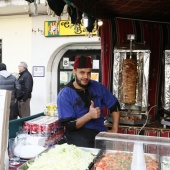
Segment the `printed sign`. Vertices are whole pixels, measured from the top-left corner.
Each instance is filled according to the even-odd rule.
[[[86,33],[85,29],[83,25],[79,25],[75,27],[75,25],[71,24],[71,21],[67,20],[61,20],[59,23],[59,24],[55,21],[45,21],[44,24],[44,35],[47,37],[65,36],[74,36],[78,35],[78,36],[82,35],[86,35]],[[91,33],[96,35],[97,33],[97,32],[96,28],[94,28],[93,32]]]
[[[65,67],[69,66],[69,58],[63,58],[63,66]]]
[[[32,73],[33,77],[44,77],[45,75],[45,67],[43,66],[33,66],[33,75]]]

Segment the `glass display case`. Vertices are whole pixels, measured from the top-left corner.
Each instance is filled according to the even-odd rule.
[[[137,145],[135,144],[141,144],[142,146],[143,154],[150,157],[157,162],[158,166],[159,167],[155,169],[158,170],[168,170],[168,167],[170,170],[170,139],[168,138],[159,137],[147,136],[136,135],[122,134],[117,134],[106,132],[101,132],[96,136],[95,141],[95,147],[98,148],[103,149],[106,151],[111,150],[115,152],[121,153],[119,152],[126,153],[132,154],[131,155],[132,158],[134,153],[135,155],[135,149]],[[139,155],[140,147],[137,147],[138,157]]]

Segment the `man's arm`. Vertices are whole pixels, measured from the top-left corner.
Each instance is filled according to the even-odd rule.
[[[120,105],[118,101],[114,104],[115,105],[111,107],[110,110],[111,115],[112,119],[112,123],[113,121],[112,125],[112,129],[107,131],[115,133],[119,132],[118,131],[119,124],[120,114]]]
[[[98,119],[100,116],[101,112],[99,107],[94,108],[94,103],[95,102],[91,101],[91,105],[89,109],[89,112],[87,113],[83,116],[75,120],[72,120],[65,123],[66,128],[71,131],[74,130],[78,129],[85,125],[86,123],[92,119]]]
[[[111,116],[112,114],[112,121],[113,121],[112,125],[112,129],[107,131],[110,132],[117,133],[118,132],[119,124],[120,112],[118,111],[114,111],[116,112],[112,112]]]
[[[85,114],[85,115],[80,118],[79,117],[76,121],[76,128],[78,129],[85,125],[86,123],[92,119],[97,119],[101,116],[100,115],[101,112],[99,107],[94,108],[94,103],[95,102],[91,101],[91,106],[90,104],[89,112]]]

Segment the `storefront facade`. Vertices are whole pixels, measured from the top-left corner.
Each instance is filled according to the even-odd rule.
[[[34,16],[30,17],[29,15],[16,15],[12,16],[0,16],[0,39],[2,42],[2,62],[6,64],[9,72],[18,72],[18,66],[19,62],[24,61],[28,64],[28,69],[33,76],[34,83],[31,102],[31,115],[39,113],[43,111],[45,105],[52,102],[56,102],[56,99],[58,91],[58,67],[60,60],[63,56],[68,50],[100,50],[100,43],[99,38],[95,35],[89,38],[89,37],[84,35],[78,36],[66,36],[48,37],[44,36],[44,21],[55,21],[57,18],[46,15],[42,15]],[[34,69],[40,69],[41,73],[37,73]]]

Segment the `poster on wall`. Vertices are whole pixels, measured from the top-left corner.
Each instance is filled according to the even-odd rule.
[[[99,73],[91,73],[91,80],[99,81]]]
[[[76,30],[75,27],[75,25],[71,24],[71,21],[67,20],[61,20],[59,23],[59,24],[55,21],[45,21],[44,24],[44,36],[48,37],[65,36],[76,36],[85,35],[87,34],[85,30],[83,25],[80,25],[76,26]],[[92,34],[96,35],[97,33],[97,31],[95,27],[92,33]]]
[[[43,66],[33,66],[33,70],[32,75],[34,77],[44,77],[45,75],[45,67]]]
[[[93,60],[93,69],[99,69],[99,60]]]

